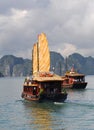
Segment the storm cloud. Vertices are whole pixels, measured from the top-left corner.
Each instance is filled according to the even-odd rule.
[[[47,36],[48,41],[50,50],[56,51],[61,53],[63,56],[67,56],[72,53],[77,52],[83,55],[84,56],[94,56],[94,5],[94,1],[92,0],[61,0],[28,0],[29,1],[23,0],[18,1],[8,0],[4,0],[2,1],[0,0],[0,57],[7,54],[12,54],[17,56],[21,56],[27,58],[31,58],[31,53],[33,44],[37,41],[38,34],[42,32],[44,32]]]

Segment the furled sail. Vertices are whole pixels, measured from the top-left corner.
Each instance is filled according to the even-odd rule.
[[[41,33],[38,37],[38,43],[34,44],[33,49],[33,74],[36,72],[49,72],[50,68],[50,54],[49,50],[48,43],[46,36],[44,33]]]

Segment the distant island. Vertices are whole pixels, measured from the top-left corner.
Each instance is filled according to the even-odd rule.
[[[74,66],[76,70],[77,71],[81,73],[84,73],[86,75],[94,75],[94,58],[90,56],[88,57],[84,57],[80,54],[76,53],[74,53],[70,55],[66,58],[65,58],[59,53],[51,51],[50,54],[51,52],[51,71],[53,71],[57,74],[62,75],[67,71],[65,70],[70,70],[73,65],[74,65]],[[0,77],[4,77],[8,76],[12,77],[23,76],[31,75],[32,73],[31,69],[32,67],[32,63],[31,59],[25,59],[21,57],[17,57],[12,55],[7,55],[3,56],[0,60]]]

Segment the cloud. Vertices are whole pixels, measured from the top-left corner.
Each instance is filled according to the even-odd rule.
[[[26,46],[28,50],[28,48],[27,37],[26,32],[25,32],[27,28],[26,26],[25,19],[27,15],[27,11],[23,10],[19,10],[11,9],[11,14],[7,16],[0,16],[0,25],[1,29],[0,34],[0,46],[2,47],[0,47],[2,51],[0,52],[11,53],[15,52],[14,53],[26,48]]]
[[[73,53],[77,50],[75,46],[71,44],[67,43],[65,43],[64,46],[64,48],[62,52],[63,56],[67,56]]]
[[[89,55],[94,56],[94,45],[93,40],[94,42],[94,35],[93,37],[94,31],[94,1],[90,0],[74,0],[76,1],[70,0],[57,0],[43,0],[40,2],[37,0],[27,0],[29,1],[22,0],[18,1],[6,0],[8,1],[2,0],[4,1],[0,1],[0,56],[7,54],[12,54],[26,57],[31,58],[31,54],[30,54],[32,47],[33,43],[37,42],[37,37],[39,33],[43,32],[46,33],[48,39],[49,45],[50,50],[58,51],[59,52],[65,56],[71,53],[77,52],[83,54],[81,55],[87,56]]]

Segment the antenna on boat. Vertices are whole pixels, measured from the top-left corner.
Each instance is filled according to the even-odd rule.
[[[52,70],[54,74],[55,72],[55,67],[53,65]]]

